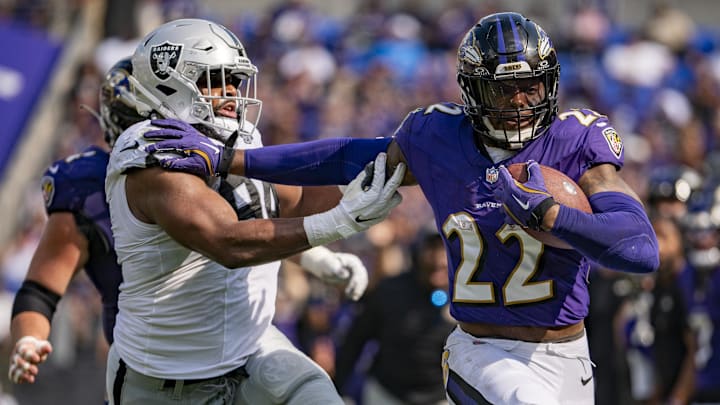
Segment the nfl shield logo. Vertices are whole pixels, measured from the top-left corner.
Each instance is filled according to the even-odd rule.
[[[499,171],[496,167],[486,168],[486,175],[485,180],[491,184],[497,181],[499,175]]]
[[[178,44],[173,44],[165,41],[164,43],[151,47],[150,54],[150,64],[153,74],[161,81],[167,80],[170,76],[170,70],[176,68],[184,45]]]

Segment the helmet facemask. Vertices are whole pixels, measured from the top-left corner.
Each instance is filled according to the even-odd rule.
[[[460,46],[458,53],[458,70],[457,77],[465,107],[465,112],[470,118],[474,128],[488,145],[512,150],[521,148],[530,141],[541,136],[555,117],[557,112],[559,69],[554,50],[547,35],[536,24],[516,13],[502,13],[484,18],[467,33]]]
[[[465,110],[470,117],[477,130],[488,139],[491,146],[497,146],[509,149],[519,149],[529,141],[539,137],[550,120],[545,119],[553,114],[552,106],[547,89],[553,83],[548,72],[540,72],[536,74],[525,75],[514,73],[508,77],[476,77],[459,73],[458,80],[464,88]],[[518,105],[514,106],[516,99],[520,100]]]
[[[261,114],[262,102],[256,98],[257,91],[255,71],[248,74],[245,70],[230,66],[221,66],[217,68],[209,66],[199,67],[199,76],[195,83],[198,96],[194,101],[191,114],[199,123],[212,129],[220,140],[226,143],[236,131],[240,137],[249,136],[257,125]]]

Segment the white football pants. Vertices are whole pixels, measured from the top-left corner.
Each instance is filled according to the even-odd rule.
[[[594,403],[593,365],[590,359],[587,339],[585,335],[569,342],[555,343],[534,343],[507,339],[489,338],[477,338],[465,332],[458,326],[448,337],[442,359],[444,381],[448,398],[451,404],[461,405],[470,404],[541,404],[545,405],[568,404],[578,405]]]

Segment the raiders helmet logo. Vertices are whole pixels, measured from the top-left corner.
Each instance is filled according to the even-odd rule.
[[[184,46],[180,44],[173,44],[169,42],[164,42],[164,43],[150,47],[150,64],[153,74],[161,81],[167,80],[170,76],[170,70],[176,68]]]

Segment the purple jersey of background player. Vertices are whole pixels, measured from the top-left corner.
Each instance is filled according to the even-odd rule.
[[[696,391],[700,392],[705,391],[717,392],[720,379],[720,332],[718,328],[720,324],[720,269],[705,270],[706,274],[688,265],[681,274],[679,280],[687,301],[689,322],[696,335],[698,346],[696,357],[697,372],[696,377]]]
[[[590,167],[607,162],[621,169],[623,162],[622,144],[605,117],[590,110],[573,110],[559,114],[545,134],[522,149],[509,159],[496,163],[479,151],[473,140],[473,129],[461,106],[448,102],[411,112],[396,132],[395,138],[407,160],[408,166],[433,209],[436,223],[442,234],[448,251],[451,312],[457,321],[523,326],[561,326],[574,324],[585,318],[588,312],[589,296],[587,286],[588,260],[574,250],[557,249],[527,241],[523,231],[505,224],[502,206],[493,196],[491,185],[497,178],[499,164],[507,165],[533,160],[564,172],[576,182]],[[522,295],[526,286],[530,293],[525,300]],[[474,291],[480,292],[482,296],[468,297]],[[463,290],[464,297],[460,296],[458,288]]]
[[[118,310],[117,303],[119,286],[122,280],[122,273],[115,254],[108,207],[105,198],[105,175],[109,157],[108,153],[97,147],[91,146],[82,152],[57,161],[48,168],[42,179],[42,186],[48,215],[57,212],[70,212],[74,216],[78,229],[88,240],[88,259],[84,269],[101,296],[103,308],[103,329],[105,337],[110,344],[113,340],[113,328]]]

